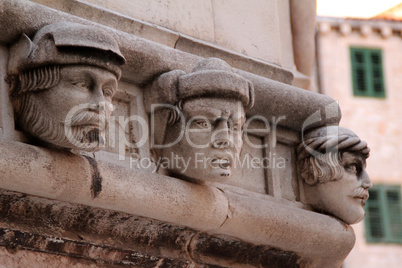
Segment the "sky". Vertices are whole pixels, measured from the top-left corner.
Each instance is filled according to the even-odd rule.
[[[384,11],[397,5],[402,2],[402,0],[317,0],[317,15],[321,16],[340,17],[370,18]]]

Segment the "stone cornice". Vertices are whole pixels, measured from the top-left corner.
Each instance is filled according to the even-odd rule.
[[[0,169],[2,173],[0,188],[55,200],[122,212],[132,215],[151,218],[180,226],[184,226],[216,235],[228,235],[256,245],[263,245],[297,253],[302,259],[312,261],[311,267],[339,267],[353,246],[355,239],[353,228],[332,217],[302,209],[297,206],[285,205],[267,199],[259,198],[259,194],[241,194],[209,186],[193,184],[173,178],[147,172],[125,168],[93,160],[89,162],[85,157],[63,152],[57,152],[17,142],[0,141]],[[99,184],[97,194],[94,194],[94,183]]]
[[[194,262],[198,264],[208,264],[208,267],[250,267],[300,267],[303,262],[297,254],[266,246],[249,243],[228,236],[212,235],[182,226],[177,226],[153,219],[135,216],[124,213],[76,204],[40,198],[19,193],[0,190],[0,246],[12,246],[17,249],[22,248],[52,254],[61,254],[94,261],[110,265],[115,265],[143,267],[187,267]]]
[[[395,21],[375,19],[355,19],[343,18],[321,17],[317,17],[318,31],[320,34],[324,34],[328,33],[332,31],[337,32],[342,35],[346,36],[354,32],[356,32],[363,36],[380,36],[383,38],[387,38],[393,36],[398,37],[402,37],[402,21]]]

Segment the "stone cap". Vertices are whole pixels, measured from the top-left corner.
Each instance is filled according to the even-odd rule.
[[[213,97],[229,99],[231,98],[241,100],[246,111],[254,105],[254,89],[253,84],[242,76],[234,72],[229,64],[222,60],[217,58],[208,58],[201,61],[193,68],[191,72],[186,75],[184,71],[176,70],[166,73],[158,77],[152,85],[146,92],[147,105],[156,104],[175,104],[180,101],[192,98]]]
[[[69,22],[62,22],[47,25],[43,27],[37,32],[32,41],[27,35],[22,34],[19,40],[12,47],[10,52],[11,56],[8,68],[9,74],[17,74],[26,70],[43,66],[52,65],[71,65],[76,64],[91,65],[103,68],[113,73],[120,79],[121,73],[120,66],[125,64],[126,60],[119,50],[119,46],[114,38],[104,30],[100,28]]]

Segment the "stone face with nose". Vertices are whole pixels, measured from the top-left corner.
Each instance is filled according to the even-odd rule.
[[[369,149],[366,142],[362,141],[355,133],[348,129],[336,126],[329,126],[310,131],[304,135],[304,139],[298,148],[298,161],[299,175],[303,180],[304,198],[303,202],[311,206],[314,210],[328,214],[336,217],[348,224],[353,224],[362,220],[365,215],[364,206],[369,196],[368,191],[372,184],[366,170],[366,160],[369,155]]]
[[[159,125],[153,133],[158,146],[154,146],[153,150],[158,159],[180,159],[179,163],[173,160],[163,171],[172,176],[187,180],[201,183],[207,181],[222,181],[230,179],[234,172],[236,158],[239,154],[243,145],[242,130],[245,120],[246,110],[253,106],[254,98],[254,91],[251,82],[233,72],[232,68],[224,61],[214,58],[209,58],[198,63],[190,73],[175,71],[161,75],[145,93],[145,104],[149,107],[153,104],[164,104],[177,105],[179,112],[165,109],[151,111],[151,115]]]
[[[64,22],[47,25],[38,31],[32,40],[23,34],[18,42],[11,47],[12,51],[8,66],[8,74],[14,81],[10,96],[13,103],[16,121],[16,125],[24,132],[31,143],[59,149],[70,149],[88,151],[96,151],[105,141],[105,127],[108,123],[102,122],[109,118],[113,109],[112,98],[117,90],[117,82],[121,74],[120,66],[126,63],[115,40],[106,32],[98,28],[69,22]]]

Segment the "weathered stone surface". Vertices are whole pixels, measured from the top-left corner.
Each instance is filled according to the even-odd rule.
[[[78,262],[88,263],[88,259],[94,263],[104,266],[112,265],[114,266],[155,267],[188,267],[188,263],[181,261],[177,261],[169,259],[159,258],[142,253],[116,249],[103,246],[98,246],[80,241],[80,242],[28,233],[9,229],[0,229],[0,246],[4,246],[10,251],[20,251],[24,249],[51,254],[63,255],[71,257],[73,260],[68,261],[71,263]]]
[[[204,0],[194,0],[190,2],[183,0],[177,0],[166,2],[162,2],[150,0],[137,0],[129,2],[122,0],[117,0],[112,3],[107,1],[99,0],[87,0],[87,2],[93,3],[128,16],[140,19],[181,33],[190,36],[212,43],[255,58],[281,65],[280,51],[279,30],[278,23],[279,17],[286,16],[290,10],[278,10],[277,5],[277,1],[267,1],[255,0],[249,1],[247,7],[240,2],[227,2]],[[44,0],[38,1],[45,3],[50,1]]]
[[[302,267],[307,261],[302,259],[297,254],[266,246],[260,246],[244,242],[235,238],[223,236],[216,236],[194,230],[189,228],[171,225],[160,221],[128,215],[123,213],[39,198],[1,190],[0,195],[0,246],[4,246],[13,252],[21,251],[25,249],[51,254],[65,255],[84,263],[88,260],[101,265],[117,265],[141,267],[187,267],[191,263],[204,264],[208,267]]]
[[[46,267],[50,263],[55,266],[62,268],[68,268],[72,267],[81,268],[91,268],[104,267],[106,266],[94,261],[72,257],[68,256],[44,253],[42,252],[29,250],[11,249],[1,246],[0,247],[0,255],[1,263],[3,267]]]
[[[250,117],[255,116],[263,116],[271,122],[274,119],[278,121],[277,125],[285,127],[299,132],[321,126],[330,125],[337,125],[341,118],[341,111],[336,101],[329,97],[271,80],[249,73],[237,69],[236,72],[252,82],[254,86],[256,103],[252,109],[246,114]]]
[[[306,81],[304,85],[301,83],[298,84],[294,83],[292,84],[307,89],[311,88],[310,82],[311,84],[315,54],[315,16],[311,16],[316,12],[316,1],[312,0],[289,0],[290,8],[290,19],[292,32],[292,36],[294,60],[295,65],[298,71],[306,76]]]
[[[279,31],[279,17],[287,14],[279,13],[277,1],[272,1],[250,0],[245,6],[240,2],[233,2],[213,1],[214,5],[214,14],[215,36],[216,43],[247,55],[270,62],[277,65],[282,65],[281,59]]]
[[[14,117],[12,111],[12,105],[10,101],[9,94],[9,87],[6,82],[8,58],[8,48],[4,46],[0,45],[0,138],[7,140],[12,140],[14,135]]]
[[[224,60],[233,67],[239,69],[259,75],[268,78],[283,82],[283,83],[290,84],[293,78],[292,73],[273,64],[268,63],[259,59],[239,54],[229,50],[221,48],[197,39],[185,36],[180,36],[176,43],[175,48],[179,50],[206,58],[211,57],[216,57]]]
[[[0,166],[4,177],[7,181],[1,181],[0,186],[4,189],[8,189],[58,200],[117,210],[131,214],[144,216],[171,222],[179,223],[202,230],[216,229],[226,220],[228,206],[227,199],[218,189],[186,182],[164,176],[143,171],[125,168],[102,162],[97,162],[98,171],[84,157],[65,152],[55,152],[41,148],[14,142],[8,144],[0,140]],[[93,198],[94,194],[94,178],[103,185],[95,187],[102,192],[96,192],[97,198]],[[18,167],[11,167],[10,163],[17,164]],[[99,175],[95,175],[97,171]]]
[[[198,262],[206,262],[213,261],[217,256],[229,267],[268,267],[272,268],[293,267],[305,267],[309,262],[305,260],[301,260],[297,254],[263,246],[258,246],[248,243],[243,243],[227,237],[221,237],[209,236],[204,233],[200,233],[195,238],[189,246],[192,251],[192,258]]]

